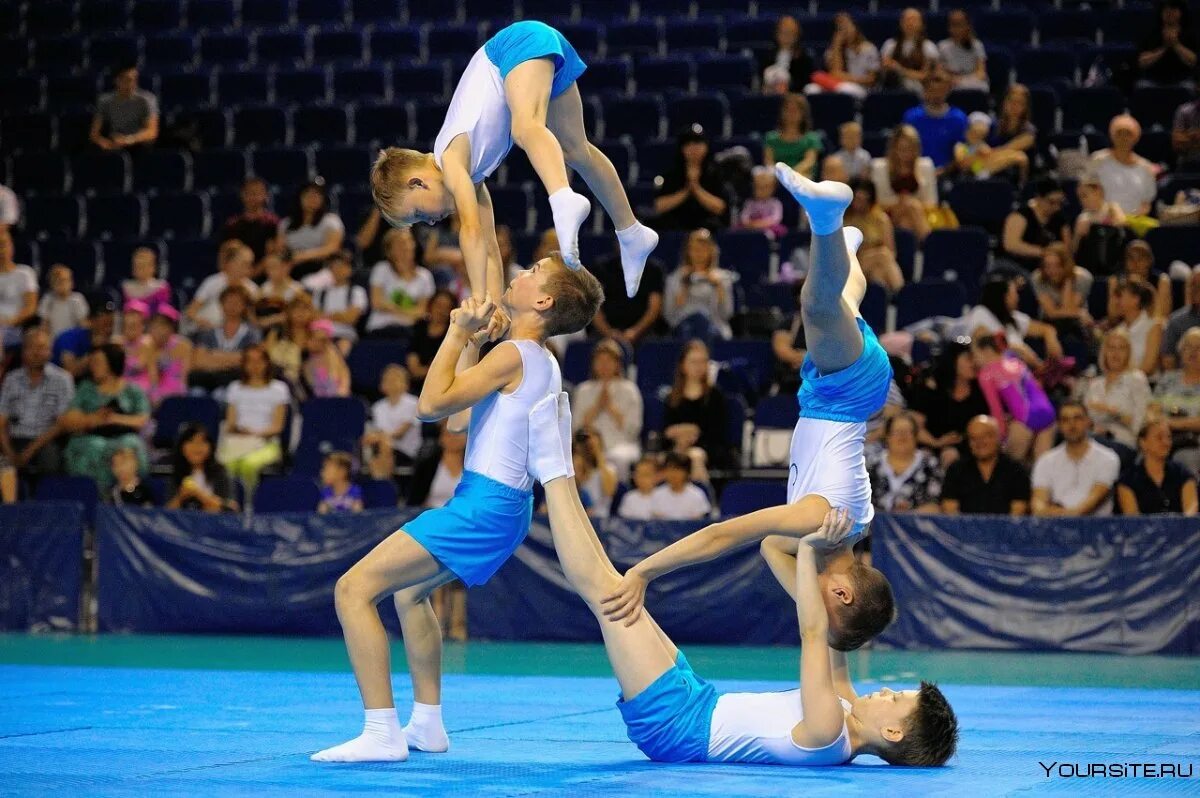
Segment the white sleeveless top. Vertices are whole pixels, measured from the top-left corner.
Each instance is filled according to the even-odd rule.
[[[516,346],[522,358],[522,379],[516,390],[506,395],[497,390],[472,407],[465,458],[465,469],[488,477],[510,487],[523,491],[532,490],[533,479],[528,472],[528,415],[534,404],[548,395],[557,395],[563,388],[558,362],[546,348],[531,340],[509,340],[499,344]]]
[[[480,184],[497,169],[513,145],[511,130],[511,115],[505,95],[503,81],[497,68],[481,48],[476,52],[463,73],[453,95],[442,127],[435,140],[433,155],[440,169],[443,165],[443,154],[455,137],[466,133],[470,144],[470,159],[469,170],[473,184]]]
[[[830,766],[844,764],[851,759],[851,749],[847,727],[843,724],[842,733],[830,745],[817,749],[802,748],[793,741],[792,731],[803,719],[800,688],[783,692],[761,693],[726,693],[719,697],[711,722],[708,761],[799,766]],[[843,699],[839,699],[845,711],[850,711],[850,704]]]
[[[1149,334],[1154,324],[1154,319],[1144,310],[1132,324],[1122,322],[1119,327],[1125,330],[1130,340],[1130,362],[1135,367],[1139,367],[1144,360],[1148,343]]]

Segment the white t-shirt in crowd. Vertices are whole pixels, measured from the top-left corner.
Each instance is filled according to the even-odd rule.
[[[972,336],[976,329],[982,328],[991,335],[1004,329],[1006,339],[1010,346],[1022,345],[1028,332],[1031,320],[1028,315],[1020,311],[1012,311],[1012,316],[1015,327],[1004,328],[994,313],[985,306],[977,305],[970,310],[961,320],[962,335]]]
[[[695,520],[707,517],[711,512],[711,503],[703,490],[694,484],[688,483],[681,492],[676,493],[666,484],[659,485],[650,495],[654,509],[654,517],[663,520]]]
[[[376,263],[372,270],[369,283],[372,288],[380,288],[392,303],[403,309],[415,310],[420,302],[433,296],[436,290],[434,278],[431,271],[419,265],[411,278],[402,278],[387,260]],[[367,330],[374,330],[396,325],[409,326],[414,322],[383,311],[373,310],[367,322]]]
[[[214,327],[219,326],[223,321],[223,317],[220,302],[220,295],[229,284],[228,276],[221,271],[204,279],[200,284],[193,297],[193,302],[200,302],[201,306],[197,313],[198,317]],[[252,302],[257,300],[259,293],[257,285],[247,277],[241,284],[248,291]]]
[[[20,208],[19,203],[15,194],[10,188],[0,184],[0,224],[15,226],[19,220],[20,214]]]
[[[369,300],[365,289],[358,285],[349,284],[342,286],[332,286],[318,290],[314,296],[314,303],[320,315],[325,316],[343,312],[352,307],[364,312],[369,308]],[[354,326],[340,322],[334,322],[334,337],[356,342],[358,336]]]
[[[372,422],[375,428],[389,434],[394,433],[402,424],[411,423],[408,431],[401,437],[393,440],[393,448],[411,457],[416,457],[422,443],[421,426],[417,419],[417,411],[418,401],[416,396],[406,393],[394,404],[385,397],[372,405]]]
[[[89,308],[86,300],[80,292],[73,292],[68,296],[64,298],[52,293],[44,295],[38,305],[38,315],[49,325],[52,339],[56,337],[62,332],[80,326],[89,317]]]
[[[461,473],[457,475],[451,473],[443,462],[439,462],[424,505],[427,508],[438,508],[443,506],[452,498],[461,478]]]
[[[1035,463],[1032,475],[1032,488],[1047,490],[1051,502],[1064,507],[1074,507],[1085,501],[1094,486],[1100,484],[1111,490],[1119,477],[1120,463],[1118,455],[1109,448],[1090,440],[1088,452],[1079,460],[1072,459],[1067,453],[1066,443],[1061,444],[1042,455]],[[1092,516],[1110,516],[1114,507],[1111,494],[1092,512]]]
[[[1138,156],[1133,164],[1125,165],[1116,160],[1107,149],[1096,154],[1093,158],[1090,167],[1102,185],[1107,199],[1117,204],[1128,215],[1139,214],[1144,203],[1153,203],[1157,195],[1157,187],[1155,178],[1148,161]]]
[[[26,265],[16,264],[12,271],[0,272],[0,321],[17,315],[23,309],[25,296],[29,293],[38,293],[37,276],[33,269]]]
[[[622,498],[616,514],[623,519],[646,521],[654,518],[654,504],[655,498],[654,491],[644,494],[635,489],[626,493]]]
[[[281,220],[278,227],[279,231],[284,237],[287,248],[294,253],[317,248],[323,245],[329,232],[335,232],[344,233],[345,229],[343,221],[336,214],[329,212],[324,215],[316,225],[305,225],[291,230],[289,219],[285,218]]]
[[[290,400],[290,393],[286,384],[279,380],[273,380],[265,386],[251,388],[239,380],[231,384],[227,391],[227,403],[235,409],[238,427],[254,433],[263,433],[271,427],[275,411],[278,407],[287,405]]]

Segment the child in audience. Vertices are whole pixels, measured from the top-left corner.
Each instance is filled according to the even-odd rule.
[[[222,244],[218,252],[219,271],[201,282],[184,314],[191,331],[217,329],[224,321],[221,297],[227,287],[240,285],[245,289],[252,303],[257,300],[258,287],[250,278],[254,262],[252,250],[240,241],[228,240]]]
[[[407,370],[398,364],[391,364],[385,368],[380,380],[380,389],[384,397],[372,405],[372,427],[364,437],[363,442],[367,452],[370,474],[377,479],[392,479],[397,459],[406,464],[412,463],[418,454],[422,440],[420,423],[417,418],[417,397],[409,392],[410,380]]]
[[[763,231],[775,236],[780,236],[788,232],[783,224],[783,207],[781,201],[775,196],[776,180],[772,168],[760,165],[753,168],[753,197],[743,204],[739,219],[741,228]]]
[[[307,344],[308,355],[303,368],[304,379],[313,397],[346,397],[350,395],[350,376],[348,367],[334,339],[335,325],[327,319],[319,319],[312,322],[309,326],[310,335]]]
[[[660,474],[657,460],[654,455],[645,455],[636,463],[633,473],[633,488],[623,496],[617,511],[619,517],[629,520],[647,521],[654,518],[654,493],[660,482]]]
[[[111,455],[110,464],[113,480],[110,497],[114,505],[150,507],[155,505],[153,495],[140,478],[138,457],[132,447],[120,447]]]
[[[268,254],[259,262],[267,278],[261,287],[255,311],[258,326],[263,329],[282,325],[285,320],[285,307],[298,295],[305,292],[304,287],[297,281],[291,278],[291,264],[276,254]]]
[[[135,250],[132,256],[131,268],[132,278],[122,282],[123,301],[139,300],[147,304],[151,316],[155,315],[161,306],[170,304],[171,294],[169,285],[157,276],[158,265],[155,251],[145,246]]]
[[[965,142],[955,143],[954,150],[955,164],[962,174],[984,179],[1014,167],[1018,169],[1021,183],[1026,179],[1029,165],[1027,154],[1016,150],[992,148],[987,142],[994,121],[987,113],[976,111],[969,115]]]
[[[38,316],[48,325],[52,339],[67,330],[85,326],[89,315],[88,303],[82,294],[74,290],[73,273],[66,265],[56,264],[50,269],[49,278],[51,291],[43,296],[38,307]]]
[[[862,146],[863,138],[863,131],[861,125],[856,122],[847,122],[839,125],[839,150],[833,154],[842,162],[846,171],[847,179],[839,182],[844,182],[863,177],[869,177],[871,154]]]
[[[344,452],[333,452],[326,456],[322,464],[320,501],[317,512],[324,514],[339,512],[357,513],[363,511],[363,500],[361,487],[352,482],[353,464],[351,456]]]
[[[705,518],[711,514],[712,506],[705,492],[690,481],[691,461],[685,454],[670,452],[664,456],[662,473],[664,478],[664,484],[658,486],[650,496],[655,518],[663,520],[697,520]]]
[[[1082,209],[1075,222],[1075,241],[1080,242],[1088,233],[1092,225],[1103,225],[1120,227],[1125,224],[1125,215],[1121,207],[1114,202],[1107,200],[1104,188],[1098,176],[1090,172],[1084,175],[1077,188],[1077,195]]]

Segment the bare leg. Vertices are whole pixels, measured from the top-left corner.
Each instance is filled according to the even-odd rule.
[[[15,503],[17,496],[17,473],[15,469],[9,468],[0,469],[0,503],[8,504]]]
[[[440,753],[449,750],[449,739],[442,721],[441,712],[442,630],[429,599],[431,592],[445,590],[444,584],[455,576],[447,572],[424,583],[395,593],[394,601],[401,623],[406,654],[413,686],[414,702],[412,715],[404,731],[408,744],[422,751]]]

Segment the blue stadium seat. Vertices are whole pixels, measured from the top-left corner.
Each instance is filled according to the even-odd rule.
[[[449,101],[421,101],[414,105],[415,135],[418,141],[432,143],[444,122],[449,106]]]
[[[761,135],[776,128],[778,121],[780,103],[779,96],[751,95],[735,98],[731,102],[732,134],[737,135],[753,134]]]
[[[812,117],[812,124],[814,128],[824,133],[828,141],[833,142],[838,141],[838,129],[840,125],[854,120],[856,111],[856,103],[853,97],[844,94],[827,92],[808,96]]]
[[[7,115],[0,119],[0,147],[4,152],[23,151],[45,152],[51,149],[54,135],[54,120],[51,114],[42,112]]]
[[[366,411],[362,401],[356,398],[316,398],[305,401],[301,407],[302,424],[300,439],[293,457],[294,473],[313,476],[319,472],[321,460],[325,452],[334,450],[357,451],[365,427]]]
[[[429,57],[433,59],[450,56],[471,56],[481,44],[478,27],[474,24],[456,25],[435,25],[426,32],[426,45]]]
[[[187,9],[187,25],[189,29],[209,30],[213,31],[224,30],[232,27],[236,21],[236,13],[233,0],[188,0]],[[178,0],[169,0],[176,3]]]
[[[1173,126],[1175,111],[1183,104],[1190,101],[1195,93],[1183,87],[1148,87],[1137,87],[1130,97],[1130,110],[1147,131],[1156,125],[1170,130]]]
[[[495,218],[496,223],[507,225],[515,232],[533,232],[529,220],[529,212],[531,200],[530,194],[524,186],[497,186],[491,189]]]
[[[1173,260],[1181,260],[1190,265],[1199,261],[1197,243],[1200,239],[1200,225],[1179,225],[1177,226],[1163,226],[1150,230],[1145,237],[1155,255],[1155,261],[1159,268],[1166,268]]]
[[[1074,88],[1065,94],[1062,104],[1062,124],[1064,129],[1084,129],[1089,127],[1099,130],[1107,131],[1108,125],[1113,117],[1125,111],[1125,98],[1119,89],[1113,86],[1103,86],[1090,88]]]
[[[609,24],[607,28],[607,40],[610,54],[624,54],[636,56],[645,56],[654,55],[660,52],[661,33],[659,23],[653,20],[641,20],[637,21],[620,21]]]
[[[787,504],[787,487],[785,482],[780,480],[736,480],[726,485],[720,496],[720,512],[723,517],[734,517],[768,508]]]
[[[318,149],[315,154],[315,173],[324,178],[330,185],[352,185],[362,182],[369,173],[372,161],[373,150],[360,147],[334,147]]]
[[[865,37],[869,40],[882,43],[896,35],[899,27],[899,13],[895,11],[883,11],[879,13],[856,15],[856,23]]]
[[[975,112],[990,112],[990,97],[987,91],[975,89],[955,89],[950,94],[948,100],[949,104],[962,110],[968,114]]]
[[[344,103],[373,102],[383,101],[387,95],[387,73],[383,68],[369,66],[365,67],[339,68],[332,73],[334,101]]]
[[[147,199],[148,215],[148,224],[147,231],[149,235],[168,239],[175,238],[191,239],[200,237],[207,231],[207,212],[202,194],[184,194],[161,194]]]
[[[926,238],[923,246],[924,260],[922,281],[947,281],[961,283],[970,302],[977,294],[981,279],[988,267],[989,239],[986,230],[970,227],[962,227],[958,229],[935,230]]]
[[[232,66],[246,63],[251,60],[251,44],[248,34],[241,32],[222,32],[213,31],[203,34],[200,38],[200,55],[202,63],[214,66]]]
[[[196,188],[239,188],[247,175],[247,164],[244,150],[209,150],[205,149],[193,154],[193,182]]]
[[[350,370],[352,390],[356,395],[378,396],[381,376],[386,367],[391,364],[404,364],[407,352],[407,343],[402,339],[363,339],[355,344],[347,357],[347,364]]]
[[[1088,312],[1096,319],[1103,319],[1107,317],[1108,309],[1108,281],[1104,279],[1099,279],[1094,281],[1088,299]]]
[[[281,71],[274,75],[275,103],[297,103],[305,106],[325,102],[328,98],[328,74],[323,68]]]
[[[343,219],[357,223],[366,219],[374,204],[369,191],[363,190],[344,190],[338,193],[337,202],[337,209]]]
[[[712,352],[713,360],[729,364],[730,368],[740,373],[757,391],[768,387],[774,368],[774,355],[770,340],[736,339],[714,341]]]
[[[16,74],[5,78],[5,91],[0,93],[0,111],[7,112],[15,112],[33,110],[41,107],[43,103],[43,94],[40,76]]]
[[[121,31],[127,29],[129,21],[129,13],[128,4],[122,0],[90,0],[79,5],[78,14],[80,30],[89,34],[94,33]]]
[[[710,135],[719,136],[725,128],[725,122],[729,115],[729,107],[724,95],[714,92],[669,98],[667,102],[667,129],[669,133],[676,133],[696,123],[700,124]]]
[[[973,26],[980,36],[990,43],[1028,45],[1032,39],[1033,27],[1033,17],[1030,12],[1022,8],[1003,8],[999,9],[982,9],[973,15]]]
[[[361,479],[359,483],[363,496],[364,509],[395,508],[399,502],[399,496],[397,487],[394,481],[389,479]]]
[[[1016,198],[1012,184],[1005,180],[993,179],[956,184],[949,195],[948,202],[963,225],[975,225],[983,228],[994,237],[999,235],[1005,218],[1011,210]]]
[[[240,108],[233,112],[233,138],[236,145],[279,146],[285,144],[287,139],[287,119],[284,111],[276,107],[263,106]]]
[[[197,71],[195,72],[170,72],[159,75],[157,87],[160,101],[172,108],[190,109],[213,105],[213,85],[212,74],[207,71]]]
[[[448,3],[443,0],[408,0],[402,5],[406,6],[408,21],[424,23],[452,22],[459,19],[458,2]]]
[[[172,285],[179,289],[194,290],[197,284],[206,277],[215,272],[217,265],[217,245],[214,239],[206,238],[187,241],[179,240],[168,242],[166,262],[168,266],[167,273]]]
[[[178,192],[186,190],[189,180],[189,159],[184,153],[172,150],[150,150],[138,154],[132,160],[132,188],[136,191],[157,191]]]
[[[28,39],[8,37],[0,42],[0,68],[7,74],[13,75],[26,73],[29,69],[33,50],[32,44]],[[5,30],[4,23],[0,20],[0,30]],[[16,30],[15,26],[10,30]]]
[[[915,266],[915,257],[918,245],[915,234],[911,231],[899,228],[895,228],[894,233],[896,248],[896,258],[906,282],[912,282]]]
[[[589,62],[587,72],[581,77],[580,90],[590,93],[620,93],[624,94],[627,90],[632,71],[630,60],[623,58],[607,58]]]
[[[250,156],[251,172],[256,176],[263,178],[270,185],[281,187],[286,190],[302,185],[310,179],[312,170],[308,152],[302,149],[278,148],[270,148],[252,151]]]
[[[791,283],[771,283],[750,287],[746,292],[747,308],[759,310],[774,308],[785,314],[789,314],[794,310],[793,287]]]
[[[24,199],[23,206],[23,223],[25,231],[32,236],[43,238],[74,238],[80,234],[83,218],[81,202],[77,196],[31,196]]]
[[[242,0],[241,7],[241,21],[244,26],[274,29],[291,24],[292,6],[291,0]]]
[[[607,140],[599,142],[593,142],[609,159],[613,164],[623,183],[632,183],[632,165],[635,158],[635,147],[629,142],[622,140]]]
[[[44,38],[33,41],[32,57],[35,69],[50,74],[69,74],[79,70],[85,61],[84,48],[85,40],[80,37],[72,35],[62,37]]]
[[[417,59],[421,58],[421,42],[419,29],[411,27],[385,27],[369,31],[369,47],[373,63],[384,61]]]
[[[343,145],[349,141],[349,124],[345,108],[341,106],[325,106],[323,107],[304,107],[296,109],[293,113],[293,139],[297,145],[317,144],[328,145]]]
[[[663,112],[661,96],[654,94],[641,93],[632,97],[606,97],[602,102],[606,138],[615,138],[629,136],[636,141],[659,138]]]
[[[765,233],[753,230],[726,230],[718,233],[717,242],[721,249],[721,259],[723,267],[734,271],[740,275],[742,287],[746,287],[764,282],[768,279],[771,251],[771,242]]]
[[[45,1],[26,4],[25,22],[26,26],[26,34],[38,38],[43,38],[68,34],[73,31],[76,25],[75,3],[58,0],[43,0]]]
[[[1081,38],[1094,42],[1096,40],[1098,16],[1094,10],[1074,8],[1072,9],[1050,9],[1039,11],[1037,18],[1037,25],[1039,33],[1039,41],[1043,43],[1059,41],[1074,41]]]
[[[1106,43],[1122,43],[1135,44],[1145,35],[1153,17],[1144,5],[1131,5],[1121,8],[1114,8],[1106,12],[1102,12],[1099,18],[1099,28]]]
[[[876,334],[883,334],[886,330],[886,322],[888,303],[888,293],[883,287],[875,283],[869,283],[859,307],[859,313]]]
[[[402,0],[352,0],[351,7],[351,13],[355,24],[386,24],[393,23],[400,19],[404,10]]]
[[[666,20],[664,26],[664,37],[668,52],[711,52],[719,50],[722,33],[720,23],[713,19],[686,20],[677,18]],[[644,0],[641,5],[645,5]]]
[[[196,60],[199,50],[197,39],[193,34],[184,32],[175,33],[161,32],[151,36],[145,37],[143,47],[145,65],[151,68],[180,68],[193,64]]]
[[[122,280],[132,277],[132,257],[135,250],[142,247],[150,249],[161,262],[163,249],[160,240],[144,240],[114,241],[98,242],[104,267],[100,282],[103,287],[111,289],[119,289]]]
[[[304,25],[340,25],[345,23],[348,15],[348,5],[347,0],[296,0],[296,15],[298,22]]]
[[[768,45],[773,42],[774,28],[774,21],[763,16],[727,16],[725,28],[728,49],[735,50],[755,45]]]
[[[667,386],[672,383],[676,367],[684,342],[677,340],[645,340],[637,349],[635,357],[637,368],[637,383],[644,396],[656,393],[661,386]]]
[[[900,123],[905,112],[920,104],[920,98],[909,90],[885,90],[868,94],[862,104],[862,123],[865,131],[880,131],[891,128]]]
[[[153,440],[154,447],[161,449],[170,449],[173,445],[180,429],[187,423],[200,423],[205,427],[212,442],[218,441],[220,423],[223,416],[221,406],[209,396],[187,396],[166,396],[154,414],[156,425]]]
[[[47,108],[57,111],[69,108],[92,108],[98,96],[98,87],[96,79],[92,76],[76,75],[51,75],[46,78],[45,93]]]
[[[562,373],[563,380],[572,384],[577,385],[589,379],[591,371],[591,361],[596,343],[596,339],[585,339],[569,342],[563,357]]]
[[[663,400],[657,392],[648,393],[643,391],[643,419],[642,436],[644,441],[649,441],[652,433],[662,433],[664,426],[666,408]]]
[[[942,316],[957,317],[961,315],[966,301],[965,289],[957,283],[937,282],[920,282],[905,285],[897,295],[895,303],[897,309],[896,328],[902,329],[917,321],[934,316]]]
[[[89,237],[105,239],[133,239],[142,235],[145,213],[141,197],[129,195],[97,195],[86,200],[86,232]]]
[[[268,103],[270,94],[270,78],[267,70],[237,70],[221,70],[216,76],[217,103],[221,106],[226,107],[245,105],[260,105]]]
[[[316,511],[320,498],[320,491],[313,479],[314,473],[307,476],[287,476],[265,477],[255,490],[253,502],[255,513],[282,513],[286,512],[309,513]]]
[[[314,62],[318,64],[339,63],[358,63],[364,60],[364,38],[361,32],[353,30],[327,30],[315,33],[312,38],[312,54]]]
[[[447,83],[447,65],[443,62],[432,62],[428,63],[405,63],[395,64],[392,69],[392,84],[394,92],[400,97],[423,100],[448,98]]]
[[[88,55],[89,62],[93,69],[100,71],[111,70],[116,64],[127,64],[138,63],[140,56],[140,38],[131,34],[112,34],[104,36],[89,38]]]
[[[32,501],[68,501],[81,503],[84,507],[84,516],[88,525],[93,524],[96,508],[99,503],[99,492],[96,482],[89,477],[79,476],[49,475],[39,479]]]
[[[76,289],[85,291],[95,284],[100,262],[96,244],[91,241],[53,238],[42,242],[39,248],[39,254],[43,261],[43,276],[48,277],[48,268],[59,263],[69,266],[75,277]]]
[[[703,90],[748,90],[753,82],[756,68],[752,58],[743,54],[713,54],[697,53],[695,57],[697,86]]]
[[[695,14],[695,7],[691,0],[639,0],[638,5],[639,18],[666,17],[674,18],[669,21],[674,24],[682,24]]]
[[[634,74],[638,92],[688,91],[692,80],[692,59],[676,56],[666,57],[648,57],[639,59],[634,68]]]
[[[580,20],[575,22],[564,22],[556,24],[556,27],[589,64],[590,70],[590,56],[598,52],[605,32],[601,24],[587,20]],[[492,0],[477,0],[485,5],[495,6]],[[472,17],[469,12],[468,18]]]
[[[1043,47],[1023,51],[1016,57],[1016,75],[1019,82],[1030,84],[1065,81],[1071,84],[1076,82],[1077,57],[1074,51],[1055,47]]]
[[[759,400],[755,408],[754,427],[764,429],[790,429],[794,427],[799,417],[799,408],[795,394],[784,393],[765,397]]]
[[[134,30],[144,33],[155,33],[154,37],[148,37],[146,41],[147,45],[164,32],[176,30],[182,27],[184,4],[178,0],[140,0],[131,8],[130,17]]]
[[[1014,61],[1012,53],[1005,47],[988,45],[986,53],[987,55],[986,70],[992,94],[1001,98],[1011,83],[1011,73]]]
[[[390,104],[367,106],[359,106],[355,113],[356,141],[360,144],[378,143],[390,145],[398,140],[405,140],[409,138],[411,125],[409,110],[404,105]]]

